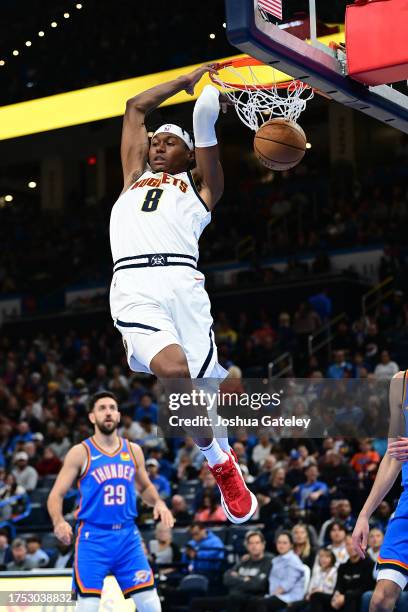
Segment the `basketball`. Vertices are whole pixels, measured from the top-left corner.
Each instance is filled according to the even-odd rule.
[[[290,169],[297,165],[302,159],[305,153],[307,140],[304,131],[297,123],[281,118],[275,118],[264,123],[258,130],[255,135],[254,142],[254,151],[259,160],[268,168],[281,171]]]

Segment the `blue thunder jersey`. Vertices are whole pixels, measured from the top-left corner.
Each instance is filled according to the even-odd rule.
[[[405,421],[405,436],[408,436],[408,388],[407,390],[408,381],[407,370],[404,375],[403,384],[403,389],[402,408]],[[404,462],[402,466],[402,485],[406,491],[408,489],[408,462]]]
[[[99,525],[111,525],[124,524],[133,521],[137,515],[137,509],[136,505],[137,497],[135,482],[136,462],[130,444],[126,439],[120,438],[120,446],[115,453],[109,454],[98,446],[93,438],[89,438],[82,442],[87,451],[88,461],[85,469],[78,482],[78,486],[80,493],[80,502],[77,514],[79,520]]]

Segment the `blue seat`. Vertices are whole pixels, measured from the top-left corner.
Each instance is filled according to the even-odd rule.
[[[206,594],[208,591],[209,581],[207,577],[202,575],[196,574],[191,574],[184,577],[179,585],[179,589],[182,591],[192,593],[190,592],[194,591],[194,595],[200,596]]]

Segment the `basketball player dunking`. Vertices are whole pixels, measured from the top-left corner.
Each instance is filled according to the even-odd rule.
[[[63,498],[77,477],[80,494],[80,503],[77,515],[79,523],[77,528],[73,577],[73,588],[77,595],[76,611],[81,612],[98,612],[104,579],[111,572],[115,577],[125,597],[134,599],[138,612],[160,612],[161,604],[155,588],[153,575],[142,548],[141,536],[135,524],[136,510],[136,483],[144,502],[154,507],[154,519],[160,519],[165,526],[172,527],[174,523],[172,515],[149,479],[145,467],[143,452],[139,446],[116,435],[120,417],[117,401],[112,393],[102,391],[92,397],[89,406],[89,418],[95,429],[94,436],[73,447],[67,454],[63,465],[48,499],[47,507],[53,523],[55,536],[65,544],[70,544],[72,537],[72,527],[64,520],[62,512]]]
[[[132,370],[152,373],[162,380],[176,379],[225,378],[226,372],[218,363],[208,296],[204,288],[204,275],[197,270],[199,236],[211,219],[211,212],[223,193],[223,171],[220,163],[215,126],[220,107],[219,92],[214,86],[206,86],[195,104],[193,119],[195,146],[191,137],[183,128],[173,124],[162,125],[153,135],[150,145],[145,126],[145,115],[164,101],[182,90],[192,94],[196,84],[206,72],[216,72],[215,65],[205,65],[188,74],[139,94],[127,102],[122,134],[121,155],[125,187],[111,212],[110,237],[114,268],[110,297],[111,312],[115,325],[122,335],[129,365]],[[194,440],[203,452],[220,489],[222,505],[227,516],[232,522],[241,523],[253,516],[257,506],[256,498],[248,489],[226,437],[216,439],[210,429],[210,436]],[[194,164],[198,188],[189,170]]]
[[[365,558],[369,528],[369,520],[372,514],[390,490],[402,468],[402,484],[404,488],[396,509],[389,522],[377,562],[377,584],[370,603],[370,612],[391,612],[401,593],[408,583],[408,438],[400,435],[408,436],[408,396],[407,391],[408,379],[407,372],[399,372],[392,378],[389,395],[390,411],[390,429],[387,453],[382,460],[372,489],[360,514],[353,533],[353,543],[361,558]]]

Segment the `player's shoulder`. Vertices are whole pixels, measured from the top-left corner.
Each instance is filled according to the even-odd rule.
[[[129,447],[135,459],[137,464],[139,465],[144,463],[144,454],[141,446],[138,444],[134,442],[128,441]]]
[[[74,465],[77,464],[81,466],[88,455],[87,447],[84,441],[71,447],[67,453],[65,457],[65,464],[70,463]]]

